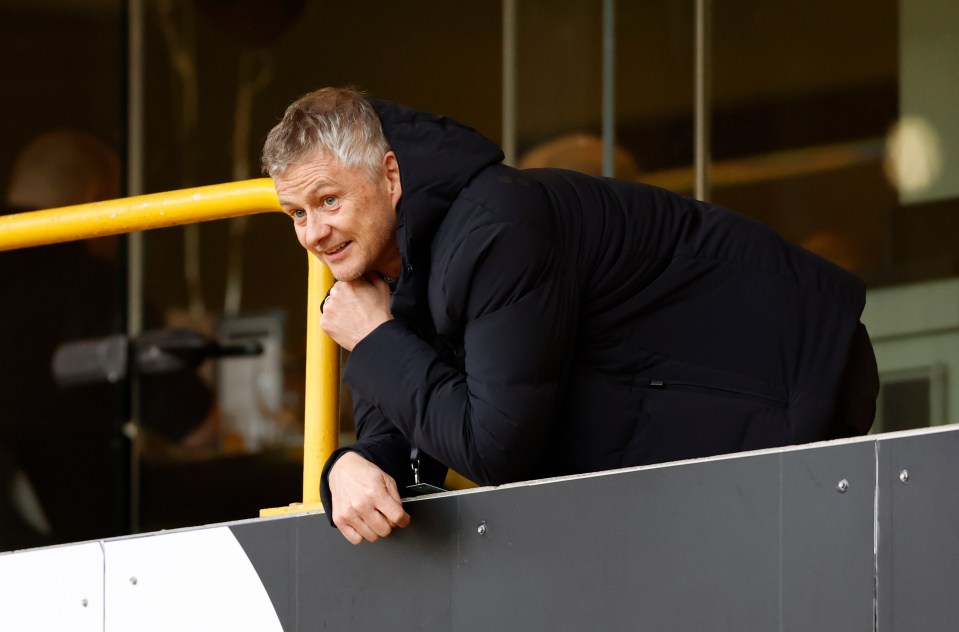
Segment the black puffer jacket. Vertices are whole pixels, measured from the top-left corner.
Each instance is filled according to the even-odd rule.
[[[398,210],[398,241],[406,263],[393,298],[394,320],[383,324],[355,347],[343,376],[354,395],[358,442],[351,447],[395,477],[401,489],[410,482],[410,445],[433,459],[425,462],[426,479],[441,480],[447,466],[484,485],[804,442],[867,430],[871,423],[878,384],[871,348],[858,320],[865,301],[862,282],[836,266],[786,242],[765,227],[726,210],[644,185],[552,169],[519,171],[501,164],[501,150],[476,132],[449,120],[388,103],[373,101],[400,166],[403,194]],[[844,416],[840,387],[854,341],[857,345],[852,405]],[[329,510],[329,493],[324,472],[323,498]]]

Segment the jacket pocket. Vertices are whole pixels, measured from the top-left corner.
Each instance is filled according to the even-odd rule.
[[[662,379],[651,377],[639,376],[636,381],[636,385],[640,388],[677,390],[681,392],[697,393],[722,397],[741,398],[783,407],[787,405],[786,399],[764,390],[752,389],[747,387],[716,384],[679,379]]]
[[[743,384],[716,384],[676,378],[670,380],[640,376],[634,382],[634,390],[641,398],[641,409],[646,417],[646,423],[637,426],[623,454],[623,466],[629,466],[712,456],[739,451],[784,445],[789,442],[788,425],[788,407],[785,400],[761,388],[749,388]]]

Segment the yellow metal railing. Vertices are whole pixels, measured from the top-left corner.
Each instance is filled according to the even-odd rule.
[[[0,216],[0,251],[113,235],[136,231],[273,211],[282,212],[271,179],[256,179],[31,212]],[[338,440],[339,363],[338,346],[318,327],[320,302],[333,281],[332,273],[311,255],[309,261],[307,345],[304,445],[303,502],[280,508],[261,510],[261,516],[320,508],[319,484],[323,463],[336,448]]]

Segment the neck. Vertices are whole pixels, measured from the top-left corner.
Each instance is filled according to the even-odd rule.
[[[402,258],[398,250],[385,263],[385,264],[377,269],[377,272],[386,279],[398,279],[401,273],[402,267]]]

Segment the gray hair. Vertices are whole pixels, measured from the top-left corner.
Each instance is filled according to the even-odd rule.
[[[348,88],[324,88],[304,95],[288,107],[281,121],[269,133],[264,145],[261,161],[263,172],[272,177],[280,176],[295,163],[319,149],[326,151],[342,165],[348,167],[361,166],[372,178],[380,173],[382,158],[390,149],[377,114],[359,91]]]

